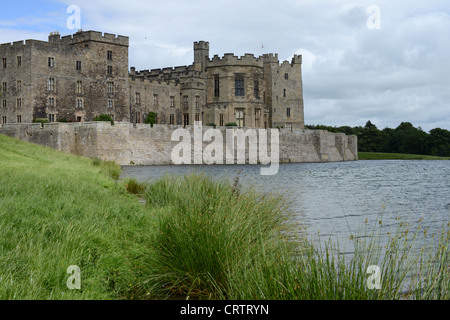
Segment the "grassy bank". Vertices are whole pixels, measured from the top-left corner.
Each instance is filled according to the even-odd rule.
[[[422,260],[410,256],[411,230],[398,230],[385,248],[377,245],[377,230],[366,230],[369,238],[355,238],[356,254],[349,262],[330,243],[323,248],[315,246],[306,238],[297,234],[282,197],[268,195],[253,189],[242,189],[238,180],[217,182],[206,176],[167,177],[146,185],[132,180],[118,181],[120,169],[117,165],[66,154],[6,137],[0,136],[0,299],[150,299],[173,298],[228,299],[401,299],[407,271],[417,267],[417,276],[410,291],[414,298],[450,299],[448,234],[444,232],[437,246],[423,251]],[[370,290],[367,286],[367,267],[373,264],[379,265],[382,271],[381,290]],[[66,283],[68,278],[67,267],[77,265],[81,270],[81,290],[68,290]],[[145,205],[139,201],[140,196],[147,200]]]
[[[450,160],[450,157],[442,157],[425,155],[405,154],[386,153],[364,152],[359,152],[358,154],[359,160]]]
[[[16,140],[0,135],[0,299],[114,299],[130,297],[136,277],[136,271],[142,261],[136,259],[146,253],[151,231],[155,228],[152,219],[135,198],[127,193],[124,187],[113,179],[119,177],[120,167],[112,163],[105,163],[71,155]],[[69,290],[66,285],[68,277],[67,268],[73,264],[81,268],[82,290]]]

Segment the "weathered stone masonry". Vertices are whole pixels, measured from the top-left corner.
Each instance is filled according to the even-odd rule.
[[[191,125],[196,121],[200,121],[205,125],[214,123],[219,126],[235,122],[241,127],[304,129],[302,72],[301,74],[302,57],[295,54],[291,62],[279,62],[277,54],[265,54],[259,57],[247,53],[240,58],[229,52],[223,56],[209,57],[209,43],[204,41],[193,42],[194,60],[191,65],[138,71],[133,67],[128,69],[129,37],[93,31],[80,31],[74,34],[61,37],[58,33],[51,33],[47,41],[29,40],[0,44],[0,84],[1,90],[0,123],[31,123],[37,119],[47,119],[51,122],[65,121],[74,122],[91,121],[100,114],[109,114],[117,121],[125,121],[142,124],[149,113],[155,113],[157,124]]]
[[[183,126],[158,125],[152,126],[144,124],[118,123],[112,125],[108,122],[86,122],[84,123],[61,123],[47,124],[42,127],[38,124],[9,124],[0,126],[0,133],[25,141],[50,147],[54,149],[83,156],[105,160],[115,161],[121,165],[166,165],[171,165],[171,153],[174,147],[178,142],[171,141],[172,131]],[[348,161],[357,160],[357,137],[331,133],[326,131],[318,130],[294,130],[280,129],[280,162],[290,162],[294,163],[309,162]],[[192,139],[194,127],[188,125],[186,129],[190,130]],[[225,138],[225,130],[230,128],[220,128]],[[211,127],[203,127],[204,131]]]
[[[357,160],[357,140],[355,136],[318,131],[305,130],[302,73],[302,55],[294,55],[291,61],[279,62],[277,54],[267,54],[257,57],[248,53],[240,58],[229,52],[222,57],[215,55],[210,58],[208,41],[193,42],[194,61],[192,65],[137,71],[134,67],[128,68],[129,37],[93,31],[80,31],[75,34],[61,37],[58,33],[51,33],[48,41],[28,40],[0,45],[0,133],[67,152],[89,157],[115,161],[123,165],[171,165],[171,151],[177,143],[171,141],[172,132],[181,126],[193,131],[192,125],[196,120],[203,124],[205,131],[208,124],[215,124],[223,133],[227,129],[226,124],[234,122],[244,130],[251,128],[280,128],[280,161],[285,162],[319,162]],[[112,116],[116,124],[89,122],[102,113]],[[156,126],[141,124],[150,112],[156,113]],[[43,126],[30,123],[39,118],[48,119],[51,123]]]

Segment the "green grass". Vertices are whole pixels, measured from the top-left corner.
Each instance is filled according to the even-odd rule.
[[[364,152],[359,152],[358,155],[359,160],[450,160],[450,157],[444,157],[424,155],[404,154],[386,153]]]
[[[26,143],[0,135],[0,299],[114,299],[127,298],[133,296],[133,284],[141,263],[146,261],[137,259],[147,253],[147,244],[150,240],[150,234],[154,227],[152,218],[133,196],[128,194],[123,186],[115,181],[120,170],[118,165],[96,161],[59,152],[39,146]],[[66,272],[70,265],[78,265],[81,269],[82,289],[70,291],[65,284],[69,276]]]
[[[119,181],[120,169],[116,164],[74,156],[0,135],[0,299],[163,299],[170,298],[209,299],[395,299],[412,297],[416,299],[450,299],[449,254],[449,234],[444,227],[439,241],[430,247],[426,245],[418,256],[410,254],[415,237],[407,227],[394,231],[386,246],[381,245],[379,230],[364,224],[362,230],[365,237],[354,237],[356,252],[351,260],[346,259],[330,241],[320,248],[299,232],[281,196],[265,194],[253,188],[243,190],[238,180],[217,182],[212,178],[195,174],[184,177],[168,177],[146,184],[130,179]],[[366,285],[368,265],[379,265],[383,273],[381,290],[369,290]],[[81,268],[81,290],[69,290],[66,285],[68,277],[67,268],[75,264]],[[401,294],[409,270],[416,270],[408,296]],[[145,198],[146,204],[142,204],[139,197]]]

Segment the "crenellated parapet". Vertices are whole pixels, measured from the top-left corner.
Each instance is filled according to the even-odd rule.
[[[135,84],[152,86],[157,84],[158,85],[164,85],[176,88],[180,86],[179,82],[175,80],[168,80],[157,78],[159,79],[154,78],[138,77],[133,77],[129,80],[131,85]]]
[[[129,37],[119,35],[117,36],[113,34],[94,31],[80,31],[72,35],[63,36],[59,39],[59,43],[67,45],[72,45],[80,43],[89,42],[97,42],[129,47]],[[49,35],[49,42],[58,42],[58,35]]]
[[[209,59],[207,63],[207,67],[212,67],[233,66],[246,66],[263,67],[264,60],[260,57],[256,58],[253,54],[247,53],[243,56],[239,57],[231,53],[227,53],[222,57],[217,56],[219,55],[214,55],[212,59]]]

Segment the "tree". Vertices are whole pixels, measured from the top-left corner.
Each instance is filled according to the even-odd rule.
[[[382,140],[382,135],[380,130],[375,125],[368,121],[363,129],[361,133],[358,137],[359,145],[359,150],[363,152],[379,152],[381,148]]]
[[[446,157],[450,156],[450,131],[444,129],[436,128],[431,130],[428,139],[428,144],[429,151],[428,149],[429,154],[437,156],[446,156]]]
[[[395,149],[394,152],[402,153],[407,154],[426,154],[427,135],[424,131],[419,128],[415,128],[411,123],[407,122],[403,122],[393,131],[393,145]]]
[[[146,125],[147,124],[150,124],[152,128],[155,123],[156,125],[156,113],[152,112],[150,112],[147,116],[145,120]]]

